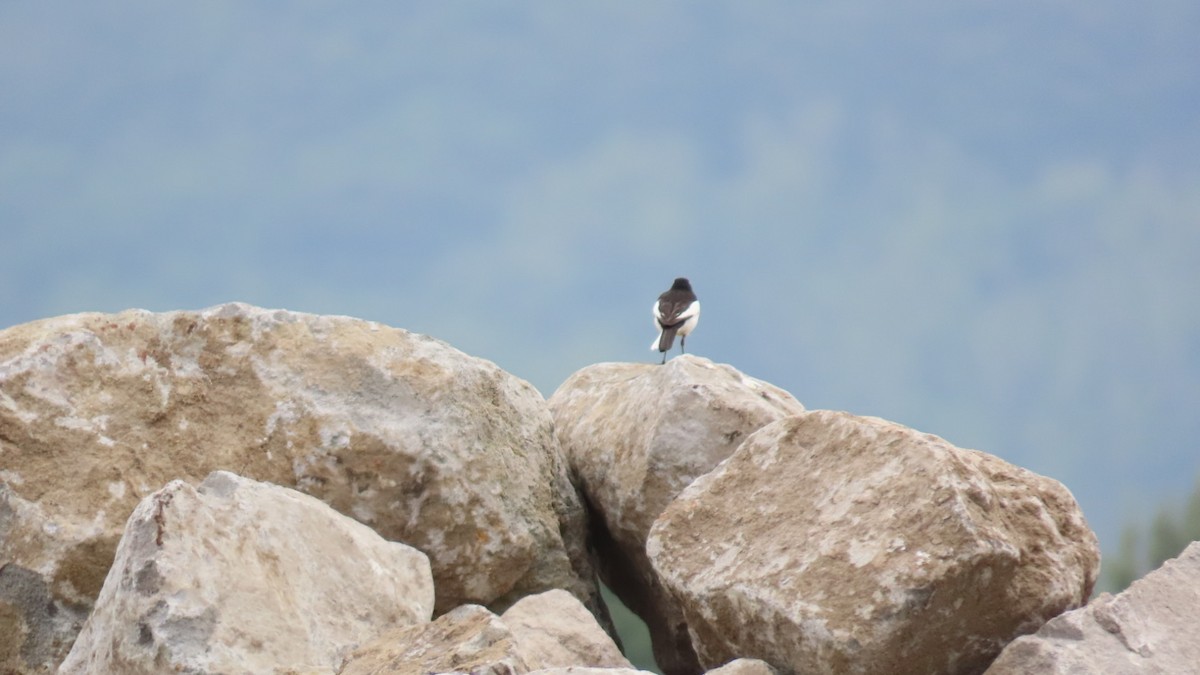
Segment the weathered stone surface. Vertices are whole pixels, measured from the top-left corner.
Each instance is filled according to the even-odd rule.
[[[391,630],[359,649],[346,662],[340,674],[350,675],[446,672],[495,673],[525,673],[531,670],[562,669],[575,672],[632,667],[587,609],[572,595],[561,589],[525,597],[498,617],[479,605],[465,605],[441,617],[431,624]]]
[[[1023,636],[1010,643],[987,671],[987,675],[1103,673],[1107,675],[1134,675],[1196,672],[1200,667],[1200,541],[1192,544],[1177,558],[1170,560],[1117,595],[1102,594],[1086,606],[1052,619],[1033,635]]]
[[[433,613],[433,581],[427,556],[407,545],[387,541],[367,527],[340,514],[313,497],[288,489],[247,479],[225,472],[214,472],[197,488],[177,480],[144,499],[132,513],[116,551],[116,558],[91,615],[59,672],[63,675],[118,672],[125,673],[335,672],[348,652],[384,625],[427,623]]]
[[[649,671],[645,671],[628,668],[573,667],[559,667],[557,668],[549,668],[532,671],[527,675],[654,675]]]
[[[617,646],[582,603],[568,592],[558,589],[527,597],[519,601],[501,615],[502,620],[511,630],[517,643],[517,651],[530,669],[580,666],[608,668],[631,668],[632,664],[623,656]]]
[[[596,668],[576,667],[576,664],[569,668],[546,668],[539,670],[530,670],[528,675],[655,675],[648,670],[635,670],[631,668]]]
[[[349,317],[319,316],[230,304],[195,312],[84,314],[48,319],[0,331],[0,630],[17,640],[0,650],[0,671],[32,672],[53,667],[64,655],[99,591],[125,521],[139,499],[175,478],[196,482],[217,468],[303,490],[375,529],[387,539],[409,543],[430,555],[437,584],[438,612],[472,601],[502,609],[526,594],[564,587],[596,607],[585,547],[585,513],[570,481],[544,400],[529,384],[432,338]]]
[[[700,662],[712,666],[739,656],[761,658],[784,672],[891,673],[980,673],[1011,639],[1039,628],[1047,619],[1085,602],[1094,584],[1099,558],[1097,543],[1070,493],[1060,484],[978,451],[958,449],[940,439],[880,419],[816,410],[782,420],[756,431],[725,463],[687,488],[656,521],[646,548],[659,575],[680,600]]]
[[[743,658],[738,658],[718,668],[707,671],[707,675],[776,675],[778,671],[769,664],[759,659]]]
[[[479,605],[463,605],[427,624],[391,630],[357,650],[349,657],[340,671],[339,675],[424,675],[430,673],[462,672],[482,675],[526,673],[529,669],[518,652],[512,631],[494,614]]]
[[[655,519],[682,489],[730,455],[749,434],[768,423],[803,410],[803,406],[783,390],[702,358],[683,354],[664,365],[608,363],[587,367],[572,375],[549,399],[560,441],[593,512],[593,539],[602,578],[629,607],[645,619],[651,631],[656,659],[666,673],[691,673],[699,670],[678,610],[660,586],[644,553],[645,540]]]
[[[23,672],[18,666],[38,673],[37,668],[56,664],[67,651],[87,617],[87,606],[54,598],[48,580],[38,573],[13,563],[0,564],[0,637],[0,672]],[[5,538],[0,531],[0,541]]]

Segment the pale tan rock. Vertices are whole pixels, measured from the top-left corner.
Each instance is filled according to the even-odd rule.
[[[391,630],[355,651],[341,670],[341,675],[391,674],[445,672],[494,673],[525,673],[532,670],[557,669],[579,672],[596,670],[607,673],[633,668],[587,609],[571,594],[561,590],[553,590],[524,598],[498,617],[481,606],[465,605],[439,618],[431,624]]]
[[[632,664],[623,656],[614,641],[597,622],[595,618],[578,599],[566,591],[556,589],[521,599],[502,614],[501,619],[511,630],[515,638],[518,652],[530,669],[580,666],[608,668],[631,668]]]
[[[339,671],[339,675],[425,675],[429,673],[465,672],[474,675],[501,675],[526,673],[529,669],[518,652],[512,631],[494,614],[479,605],[463,605],[427,624],[394,629],[369,642],[354,652]]]
[[[645,671],[628,668],[573,667],[557,667],[530,671],[528,675],[653,675],[652,671]]]
[[[59,672],[63,675],[99,673],[152,674],[167,672],[209,673],[334,672],[353,647],[376,634],[379,626],[429,622],[435,595],[428,557],[407,545],[389,541],[307,494],[217,471],[196,488],[177,480],[144,499],[132,513],[116,551],[116,559],[90,616]]]
[[[630,668],[596,668],[580,667],[580,665],[572,665],[572,667],[566,668],[546,668],[539,670],[530,670],[528,675],[655,675],[648,670],[637,670]]]
[[[699,670],[679,611],[661,587],[644,553],[645,540],[655,519],[684,487],[728,457],[748,435],[768,423],[803,410],[803,406],[784,390],[703,358],[685,354],[664,364],[602,363],[575,372],[549,399],[560,441],[598,521],[592,524],[601,577],[630,608],[644,618],[650,628],[657,662],[666,673],[691,673]]]
[[[724,665],[714,669],[707,671],[707,675],[777,675],[778,671],[763,660],[748,658],[735,659]]]
[[[1104,592],[1087,605],[1052,619],[1034,634],[1018,638],[1007,646],[987,671],[987,675],[1103,673],[1107,675],[1141,675],[1195,672],[1200,666],[1200,542],[1195,542],[1180,554],[1115,596]]]
[[[658,519],[647,543],[648,555],[665,583],[679,599],[701,663],[714,666],[739,656],[760,658],[784,672],[891,673],[978,673],[1015,637],[1036,630],[1049,618],[1084,603],[1092,590],[1100,560],[1096,541],[1070,493],[1060,484],[981,452],[957,449],[941,439],[882,420],[816,410],[782,420],[756,431],[725,463],[687,488]]]
[[[0,632],[16,642],[0,652],[0,671],[35,672],[53,668],[64,656],[101,587],[126,518],[140,499],[175,478],[196,482],[219,468],[310,493],[393,540],[411,544],[430,555],[437,584],[437,612],[471,601],[503,609],[526,594],[564,587],[598,609],[585,547],[586,514],[570,481],[545,403],[533,387],[481,359],[470,357],[435,339],[366,321],[228,304],[200,311],[70,315],[0,330]]]

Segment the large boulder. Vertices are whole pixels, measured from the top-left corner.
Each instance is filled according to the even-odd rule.
[[[1034,634],[1018,638],[1007,646],[987,671],[985,675],[1104,673],[1108,675],[1140,675],[1195,672],[1200,666],[1200,542],[1190,544],[1180,556],[1167,562],[1117,595],[1103,593],[1084,607],[1053,618]]]
[[[371,529],[340,514],[318,500],[296,491],[215,471],[197,488],[177,480],[142,500],[130,518],[94,610],[59,671],[61,675],[119,672],[123,674],[265,672],[335,672],[351,649],[376,634],[381,626],[426,623],[432,617],[434,592],[428,557],[407,545],[384,540]]]
[[[372,322],[228,304],[201,311],[70,315],[0,330],[0,631],[13,640],[0,654],[0,671],[35,672],[53,668],[65,654],[101,587],[125,521],[139,500],[174,478],[196,483],[218,468],[300,490],[319,498],[392,540],[407,543],[429,554],[436,583],[438,613],[471,601],[501,610],[527,594],[563,587],[597,610],[597,596],[586,554],[586,515],[570,480],[544,400],[533,387],[486,361],[468,356],[437,340]]]
[[[894,673],[979,673],[1014,637],[1035,631],[1048,619],[1087,601],[1100,563],[1097,542],[1070,493],[1062,485],[981,452],[956,448],[943,440],[881,419],[814,410],[760,428],[718,469],[696,480],[658,517],[647,544],[649,556],[661,578],[680,601],[700,662],[709,668],[740,656],[760,658],[784,672]]]
[[[629,607],[647,621],[658,665],[667,673],[693,673],[699,668],[678,609],[659,583],[645,555],[645,541],[655,519],[684,488],[728,457],[747,436],[766,424],[805,409],[788,393],[763,381],[746,376],[731,367],[690,355],[682,355],[661,366],[656,364],[604,363],[586,367],[568,378],[549,399],[560,441],[592,512],[593,541],[602,578]]]

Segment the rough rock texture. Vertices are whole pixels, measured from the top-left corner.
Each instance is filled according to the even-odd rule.
[[[687,488],[656,521],[646,548],[664,583],[679,597],[700,662],[711,667],[739,656],[757,657],[788,673],[980,673],[1011,639],[1038,629],[1049,618],[1084,603],[1092,590],[1099,563],[1097,542],[1069,492],[1060,484],[978,451],[957,449],[941,439],[882,420],[818,410],[775,422],[752,435],[728,461]]]
[[[572,667],[560,667],[532,671],[527,675],[654,675],[649,671],[644,671],[627,668]]]
[[[602,578],[629,607],[645,619],[651,631],[656,659],[666,673],[692,673],[699,669],[679,612],[661,588],[645,555],[645,540],[655,519],[681,490],[729,456],[748,435],[768,423],[803,410],[803,406],[785,391],[703,358],[683,354],[664,365],[608,363],[587,367],[572,375],[549,399],[560,440],[593,513],[593,541]]]
[[[511,630],[517,642],[517,650],[529,668],[536,669],[579,666],[613,668],[631,668],[632,664],[623,656],[617,646],[592,615],[577,598],[563,590],[552,590],[539,594],[529,596],[517,602],[501,615],[501,619]]]
[[[512,632],[495,614],[478,605],[464,605],[427,624],[391,630],[354,652],[339,671],[339,675],[425,675],[429,673],[465,672],[478,675],[526,673],[529,669],[518,652]]]
[[[738,658],[718,668],[707,671],[707,675],[776,675],[778,671],[769,664],[759,659],[743,658]]]
[[[427,556],[407,545],[387,541],[367,527],[341,515],[317,499],[289,489],[245,479],[226,472],[214,472],[196,489],[178,480],[146,498],[135,508],[117,548],[116,558],[91,615],[58,673],[62,675],[117,672],[128,674],[174,672],[203,673],[306,671],[334,673],[350,650],[385,625],[426,623],[432,615],[434,596],[433,581]]]
[[[1200,541],[1190,545],[1178,558],[1168,561],[1118,595],[1102,594],[1086,606],[1051,619],[1036,634],[1019,638],[1008,645],[986,673],[992,675],[1103,673],[1110,675],[1164,674],[1196,672],[1200,667]]]
[[[64,656],[101,587],[126,518],[141,498],[175,478],[197,482],[216,469],[303,490],[375,529],[385,538],[413,545],[430,555],[437,584],[437,612],[471,601],[502,609],[526,594],[563,587],[597,608],[585,546],[586,515],[568,476],[544,401],[529,384],[432,338],[348,317],[318,316],[229,304],[197,312],[82,314],[44,320],[0,331],[0,634],[14,638],[0,650],[0,671],[33,672],[52,667]]]
[[[512,606],[500,618],[478,605],[465,605],[441,617],[432,624],[391,630],[359,649],[346,662],[341,675],[447,672],[496,673],[523,673],[533,670],[548,669],[633,668],[596,620],[574,596],[562,590],[554,590],[527,597]]]

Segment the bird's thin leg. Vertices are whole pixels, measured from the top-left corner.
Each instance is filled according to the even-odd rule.
[[[685,347],[686,337],[687,336],[681,336],[680,345],[681,343],[681,353],[686,353]]]
[[[664,350],[662,361],[660,362],[660,366],[661,365],[665,364],[666,357],[666,353]]]

